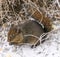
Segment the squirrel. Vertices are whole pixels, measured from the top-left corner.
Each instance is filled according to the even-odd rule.
[[[52,22],[51,19],[49,17],[45,16],[45,14],[44,11],[39,12],[41,11],[35,8],[35,7],[29,6],[29,9],[26,10],[28,11],[28,15],[30,14],[32,18],[34,18],[35,19],[35,21],[34,20],[27,20],[23,24],[15,26],[15,25],[11,26],[10,30],[9,30],[9,32],[8,32],[8,41],[10,44],[18,44],[19,45],[20,44],[28,43],[34,45],[40,44],[40,42],[41,40],[39,40],[40,37],[43,33],[51,31],[54,28],[52,27]],[[41,24],[43,24],[44,28],[42,26]],[[40,22],[41,24],[39,24]],[[20,12],[20,9],[19,9]],[[18,8],[17,8],[18,9]],[[18,12],[19,13],[19,12]],[[39,40],[39,41],[38,41]],[[37,41],[38,41],[38,42]],[[36,42],[37,42],[37,43]],[[36,44],[35,44],[36,43]]]
[[[41,24],[39,24],[39,23],[33,20],[29,20],[23,23],[21,26],[20,25],[15,26],[15,25],[12,25],[8,33],[8,41],[10,44],[17,44],[18,45],[23,43],[24,44],[24,43],[29,43],[29,44],[34,45],[34,44],[36,45],[40,43],[40,40],[39,39],[41,35],[44,33],[44,29]],[[36,43],[37,40],[39,41]],[[36,43],[36,44],[35,43]]]

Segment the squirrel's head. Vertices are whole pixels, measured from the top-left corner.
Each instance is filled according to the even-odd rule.
[[[8,42],[13,44],[14,43],[18,44],[19,41],[20,43],[23,39],[23,37],[21,29],[17,26],[12,25],[8,33],[8,41],[7,39]]]

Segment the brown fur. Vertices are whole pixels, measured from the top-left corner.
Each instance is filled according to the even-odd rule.
[[[46,31],[51,31],[52,29],[52,23],[50,22],[52,22],[49,17],[45,17],[45,16],[46,15],[42,14],[36,10],[34,14],[33,13],[32,17],[39,21],[43,20],[42,21],[41,23],[43,24]]]
[[[23,24],[22,24],[22,29],[19,28],[19,30],[21,30],[19,33],[17,32],[18,29],[17,28],[18,28],[18,26],[17,27],[16,26],[12,26],[9,31],[8,33],[8,42],[12,43],[12,44],[29,43],[31,44],[34,45],[35,42],[38,40],[39,37],[40,37],[40,35],[42,35],[42,33],[44,33],[44,31],[41,25],[37,23],[36,21],[31,21],[31,20],[28,21]],[[32,36],[24,36],[24,35],[29,35],[30,33],[31,35],[37,36],[38,38]],[[11,37],[11,35],[13,35],[14,34],[14,36]],[[20,26],[19,27],[20,27]],[[17,30],[16,29],[17,29]]]

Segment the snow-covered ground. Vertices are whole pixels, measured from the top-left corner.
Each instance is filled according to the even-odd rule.
[[[52,33],[50,33],[47,37],[50,39],[46,40],[46,41],[35,48],[31,48],[30,46],[26,45],[21,46],[17,46],[9,45],[9,43],[7,41],[7,30],[10,30],[6,28],[7,29],[3,29],[1,26],[0,31],[0,57],[60,57],[60,30],[57,30]],[[59,26],[56,27],[59,28],[60,28],[60,24]],[[55,23],[55,25],[56,25],[56,24]]]
[[[0,57],[60,57],[60,28],[59,30],[60,26],[60,22],[54,22],[54,28],[55,30],[53,32],[49,33],[48,37],[47,35],[48,40],[47,40],[43,43],[42,43],[38,46],[36,48],[32,48],[28,45],[24,45],[20,46],[9,45],[9,43],[7,41],[7,36],[9,28],[10,27],[6,28],[0,27]],[[56,13],[60,14],[60,4],[59,0],[54,0],[53,3],[54,6],[50,5],[53,7],[51,9],[49,8],[48,7],[46,13],[50,15],[49,16],[52,18],[54,14],[55,16],[55,11]],[[54,9],[55,5],[55,3],[57,3],[59,8],[59,11],[57,8],[56,10]],[[3,0],[0,0],[0,7],[1,5],[1,1]],[[2,14],[0,11],[0,16]],[[34,20],[32,19],[30,18],[30,20]],[[10,0],[13,1],[14,3],[14,0]],[[26,0],[28,1],[29,1],[31,0]],[[44,7],[43,9],[45,10]],[[37,8],[38,8],[38,7],[37,6]],[[57,11],[58,11],[59,12],[57,12]],[[4,15],[5,15],[5,14],[4,13]],[[10,17],[9,16],[9,18],[10,18]],[[60,20],[60,17],[59,18]],[[57,30],[56,31],[56,29],[57,29]],[[24,1],[25,1],[25,0],[24,0]]]

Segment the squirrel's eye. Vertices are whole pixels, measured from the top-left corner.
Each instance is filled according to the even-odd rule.
[[[13,38],[12,34],[11,36],[10,34],[10,38]]]
[[[9,38],[14,38],[15,35],[13,34],[9,36],[11,37]]]

